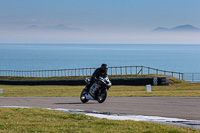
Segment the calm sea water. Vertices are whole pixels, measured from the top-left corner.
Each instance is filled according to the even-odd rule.
[[[0,44],[0,70],[28,70],[61,69],[75,68],[90,67],[99,67],[102,63],[106,63],[110,66],[123,66],[127,65],[130,66],[141,65],[166,70],[182,72],[200,72],[200,45],[157,45],[151,44],[141,45],[137,44],[131,45],[124,45],[126,44],[116,45],[112,44],[106,45],[105,44],[101,45],[81,44],[77,45],[67,44],[66,45],[62,44]]]

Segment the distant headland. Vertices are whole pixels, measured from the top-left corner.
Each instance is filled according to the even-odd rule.
[[[151,31],[153,32],[200,32],[200,28],[193,26],[189,24],[185,25],[182,25],[171,28],[159,27],[156,28]]]

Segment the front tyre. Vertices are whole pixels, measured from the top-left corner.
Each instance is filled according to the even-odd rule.
[[[84,103],[88,102],[88,98],[87,100],[85,94],[86,96],[87,92],[85,88],[84,88],[81,93],[80,97],[80,101],[81,99],[82,103]]]
[[[102,103],[106,100],[107,96],[107,90],[105,90],[107,89],[103,90],[103,92],[98,95],[98,97],[97,101],[100,103]]]

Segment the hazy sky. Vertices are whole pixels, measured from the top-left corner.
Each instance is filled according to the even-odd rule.
[[[0,0],[0,43],[8,42],[37,43],[123,43],[129,43],[133,44],[142,43],[200,43],[199,35],[195,34],[172,34],[174,35],[166,34],[162,35],[158,34],[152,34],[151,30],[158,27],[164,27],[171,28],[180,25],[190,24],[200,28],[200,19],[199,15],[200,11],[200,0]],[[61,24],[65,25],[65,30],[56,29],[56,26]],[[34,26],[37,30],[30,29]]]

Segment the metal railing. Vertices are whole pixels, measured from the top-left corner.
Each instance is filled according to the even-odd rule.
[[[91,76],[95,70],[97,68],[78,68],[76,69],[67,69],[49,70],[37,70],[25,71],[7,70],[0,70],[0,76],[7,76],[26,77],[53,77],[72,76]],[[156,74],[169,75],[180,79],[184,79],[184,73],[169,71],[162,70],[154,68],[143,66],[120,66],[118,67],[109,67],[108,72],[109,75],[125,75],[150,74]]]
[[[200,82],[200,73],[184,73],[183,77],[183,81],[184,80],[192,82]]]

